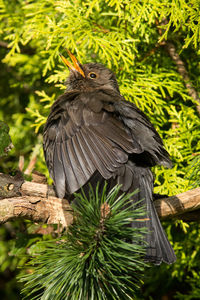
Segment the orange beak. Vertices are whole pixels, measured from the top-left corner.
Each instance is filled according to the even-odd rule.
[[[73,63],[73,65],[61,54],[59,54],[61,58],[65,65],[69,67],[71,70],[79,72],[84,78],[85,76],[85,75],[83,71],[80,66],[80,65],[78,61],[75,57],[70,51],[66,49],[66,50],[68,53]]]

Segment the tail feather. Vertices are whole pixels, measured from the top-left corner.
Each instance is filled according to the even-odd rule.
[[[146,216],[144,217],[145,221],[143,222],[133,222],[132,227],[147,227],[147,234],[145,238],[147,245],[145,260],[153,263],[158,265],[163,262],[170,264],[174,262],[176,258],[174,251],[167,237],[161,224],[154,206],[153,199],[153,176],[150,170],[146,167],[141,167],[136,165],[132,162],[128,161],[125,167],[128,171],[126,170],[124,171],[129,173],[129,180],[130,178],[130,169],[132,173],[132,182],[131,186],[127,192],[131,192],[135,190],[136,187],[139,188],[139,193],[133,196],[133,200],[136,206],[142,206],[146,207]],[[123,175],[118,181],[122,183],[122,189],[123,187],[123,180],[126,176]]]
[[[156,252],[155,250],[151,251],[151,248],[147,248],[147,252],[146,259],[156,264],[160,264],[162,261],[166,263],[170,264],[176,261],[176,257],[173,249],[167,237],[161,224],[154,206],[153,201],[152,203],[152,207],[150,215],[150,219],[152,220],[152,226],[153,230],[155,233],[155,246]],[[151,236],[154,235],[150,233],[149,238],[152,239]]]

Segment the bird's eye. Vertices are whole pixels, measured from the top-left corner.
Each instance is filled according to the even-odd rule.
[[[97,77],[96,73],[92,72],[90,72],[89,75],[90,78],[93,79]]]

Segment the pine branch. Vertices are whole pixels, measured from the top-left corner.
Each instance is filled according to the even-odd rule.
[[[67,231],[60,239],[39,243],[44,250],[39,252],[33,256],[27,265],[27,270],[32,270],[25,274],[21,274],[20,281],[24,283],[24,287],[22,291],[25,297],[22,299],[45,300],[99,299],[97,300],[135,299],[135,294],[141,285],[144,275],[144,271],[147,266],[144,259],[146,245],[144,242],[144,236],[146,233],[146,229],[142,227],[134,228],[130,225],[132,221],[139,222],[144,219],[144,207],[138,207],[129,201],[130,195],[119,195],[120,186],[118,186],[107,192],[105,183],[103,190],[99,191],[99,186],[94,190],[91,188],[87,197],[82,193],[76,194],[76,204],[72,205],[74,212],[74,219],[73,226],[69,226]],[[124,203],[130,204],[124,209]],[[135,242],[130,243],[131,239]]]
[[[66,227],[72,222],[72,210],[69,203],[66,199],[60,199],[56,197],[52,188],[45,184],[23,181],[19,187],[19,178],[13,177],[4,174],[0,174],[0,224],[5,223],[11,220],[19,218],[29,219],[35,222],[40,222],[50,224],[56,224],[60,223]],[[162,220],[169,219],[181,219],[189,221],[196,221],[200,219],[200,187],[175,196],[155,200],[155,206],[159,216]]]

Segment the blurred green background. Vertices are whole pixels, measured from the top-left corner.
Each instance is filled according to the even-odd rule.
[[[14,148],[0,160],[0,171],[12,174],[19,168],[29,177],[35,169],[48,177],[48,172],[44,162],[42,147],[42,130],[51,105],[54,101],[65,89],[64,83],[69,72],[59,59],[59,51],[66,55],[65,48],[69,49],[83,63],[94,61],[103,63],[115,72],[120,86],[120,90],[126,99],[133,102],[146,113],[162,137],[166,148],[170,154],[175,167],[169,170],[159,166],[154,168],[156,193],[174,195],[199,186],[200,162],[200,121],[196,102],[186,89],[183,76],[179,73],[174,60],[169,54],[168,46],[172,43],[187,69],[189,81],[197,92],[200,86],[200,4],[199,0],[153,0],[135,1],[106,0],[66,1],[46,0],[42,1],[16,0],[0,0],[0,117],[10,128],[10,134]],[[147,272],[145,281],[138,299],[200,299],[200,227],[198,222],[188,223],[178,220],[163,223],[177,255],[177,262],[171,266],[164,265],[150,268]],[[20,220],[0,226],[0,294],[2,300],[20,300],[20,285],[16,280],[16,275],[23,270],[23,266],[29,255],[37,251],[38,241],[51,239],[53,230],[44,225],[33,224],[29,221]]]

